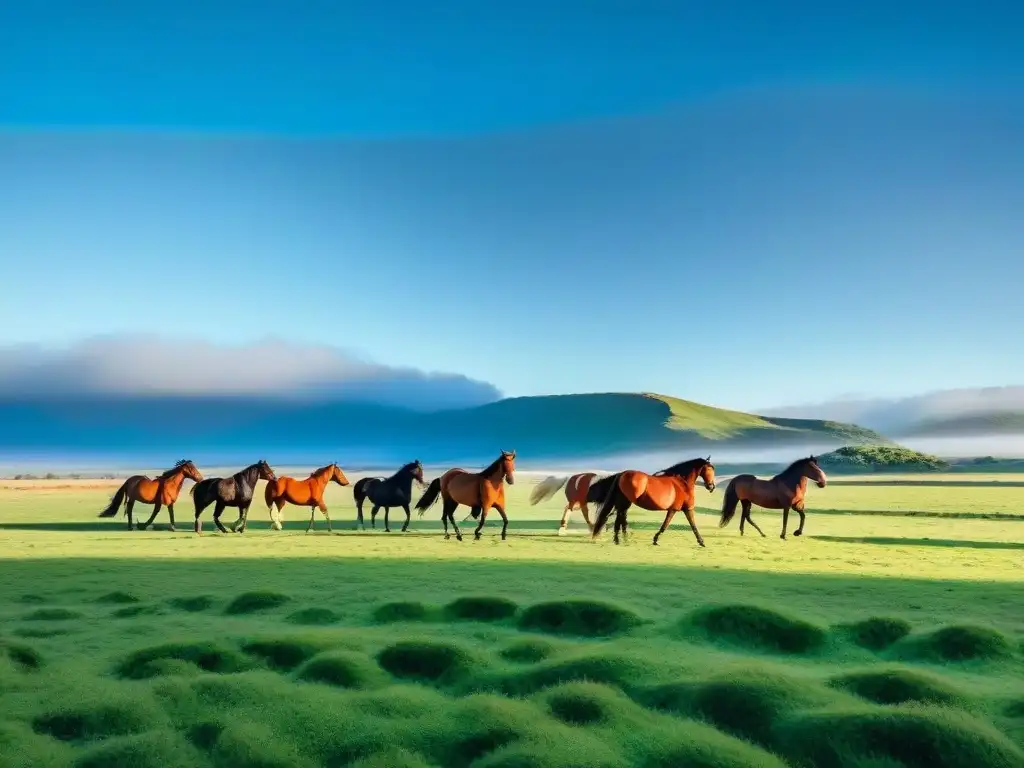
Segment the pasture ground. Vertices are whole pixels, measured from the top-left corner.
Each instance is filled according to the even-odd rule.
[[[525,501],[533,483],[523,476],[510,491],[508,542],[499,541],[499,518],[493,513],[481,541],[442,539],[437,505],[407,533],[375,531],[356,532],[350,489],[329,489],[335,536],[317,516],[315,533],[304,535],[307,513],[286,507],[286,531],[269,531],[266,510],[255,504],[246,535],[213,533],[208,510],[201,539],[191,534],[192,508],[186,491],[177,510],[178,533],[168,533],[165,511],[152,532],[128,532],[123,519],[96,519],[114,487],[96,481],[0,484],[0,766],[443,766],[483,768],[653,766],[824,766],[868,768],[1024,766],[1024,478],[1001,476],[1002,486],[957,474],[957,484],[927,485],[937,478],[866,478],[811,491],[806,535],[780,542],[778,512],[754,512],[768,538],[718,528],[711,510],[723,496],[698,490],[708,509],[697,517],[708,548],[699,550],[681,514],[656,549],[649,542],[660,516],[632,511],[629,543],[590,542],[576,512],[568,536],[555,536],[561,497],[532,508]]]

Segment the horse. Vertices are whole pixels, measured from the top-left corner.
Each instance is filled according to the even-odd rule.
[[[566,532],[569,515],[575,506],[579,507],[588,528],[592,533],[593,529],[589,514],[588,502],[599,502],[603,499],[603,495],[599,498],[589,498],[588,494],[594,480],[598,477],[597,473],[586,472],[565,476],[550,476],[546,478],[537,485],[530,496],[529,502],[532,506],[551,497],[561,488],[565,485],[565,495],[567,502],[562,514],[558,535],[562,536]]]
[[[349,480],[336,462],[316,470],[306,479],[300,480],[287,476],[283,476],[268,481],[265,490],[265,499],[271,519],[271,527],[275,530],[282,530],[283,526],[281,511],[286,503],[311,507],[311,517],[306,530],[307,534],[314,526],[315,512],[318,508],[323,514],[327,522],[328,532],[332,530],[328,509],[323,499],[323,495],[327,484],[332,481],[343,487],[349,485]],[[277,511],[276,517],[274,511],[275,504]]]
[[[197,483],[203,481],[203,476],[192,461],[184,459],[177,462],[174,466],[155,478],[150,478],[145,475],[135,475],[127,478],[114,495],[109,505],[99,513],[99,517],[114,517],[122,502],[126,500],[126,512],[129,530],[133,529],[133,507],[136,502],[154,505],[153,512],[147,520],[138,524],[138,530],[144,530],[151,525],[163,505],[167,506],[170,519],[169,531],[175,531],[174,506],[186,476]]]
[[[439,478],[432,481],[416,505],[420,518],[439,496],[443,499],[442,521],[444,525],[445,539],[451,539],[448,530],[448,520],[453,524],[457,540],[462,541],[462,536],[454,517],[454,511],[461,504],[470,507],[472,516],[481,518],[474,534],[475,540],[479,540],[489,509],[495,507],[503,521],[501,539],[506,540],[508,521],[505,509],[505,495],[503,481],[507,480],[509,485],[514,484],[515,452],[502,451],[500,456],[482,471],[471,473],[459,468],[449,469]]]
[[[709,456],[679,463],[652,475],[637,470],[628,470],[606,478],[609,488],[599,509],[595,522],[592,537],[597,538],[612,511],[616,511],[615,534],[614,542],[618,545],[620,529],[625,536],[627,510],[634,504],[643,509],[667,511],[664,521],[653,539],[653,545],[658,545],[660,536],[665,532],[677,511],[682,510],[699,545],[704,548],[705,544],[696,526],[694,516],[696,479],[700,477],[708,491],[713,493],[715,489],[715,476],[714,467]]]
[[[814,481],[820,489],[827,486],[827,478],[817,462],[817,458],[812,455],[794,462],[782,472],[767,480],[762,480],[751,474],[741,474],[734,477],[726,487],[719,527],[726,527],[735,513],[737,505],[741,505],[743,509],[740,524],[740,534],[744,534],[744,523],[749,522],[761,536],[766,536],[751,517],[751,508],[753,504],[766,509],[783,509],[781,539],[785,540],[790,508],[796,510],[800,517],[799,528],[793,532],[794,537],[802,535],[805,522],[805,494],[808,479]]]
[[[262,459],[228,478],[213,477],[205,479],[192,487],[190,491],[195,503],[195,534],[201,534],[202,528],[200,517],[203,510],[211,503],[215,503],[214,522],[222,533],[230,532],[219,521],[225,507],[231,506],[239,508],[239,518],[232,527],[235,531],[240,522],[243,533],[248,511],[251,504],[256,484],[261,479],[272,481],[276,480],[276,475],[266,461]]]
[[[411,518],[410,507],[412,500],[412,483],[414,479],[420,486],[424,486],[423,469],[420,461],[416,460],[401,467],[398,471],[388,478],[370,477],[360,479],[352,489],[357,507],[359,526],[364,529],[364,521],[362,507],[364,500],[369,499],[373,506],[371,513],[371,526],[375,528],[375,519],[381,506],[385,511],[385,531],[390,533],[389,522],[389,511],[391,507],[400,507],[405,511],[406,520],[400,531],[407,531]]]

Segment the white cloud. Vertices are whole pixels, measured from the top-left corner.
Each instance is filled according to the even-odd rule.
[[[48,348],[32,345],[0,347],[0,397],[56,397],[78,395],[245,396],[347,398],[425,409],[477,405],[502,397],[493,385],[456,374],[427,372],[372,363],[340,349],[328,346],[294,344],[275,339],[240,345],[222,345],[199,340],[176,340],[144,336],[107,336],[89,338],[63,348]]]

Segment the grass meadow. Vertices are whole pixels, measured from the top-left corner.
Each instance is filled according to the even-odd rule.
[[[0,766],[309,766],[503,768],[650,766],[813,766],[856,768],[1024,766],[1024,477],[857,478],[810,490],[805,536],[779,540],[780,514],[754,510],[767,538],[719,528],[713,509],[723,496],[698,490],[705,509],[696,517],[708,547],[700,550],[680,515],[657,548],[649,543],[661,516],[632,510],[628,543],[591,542],[577,512],[565,537],[556,536],[563,499],[528,507],[533,478],[521,475],[509,494],[509,539],[499,540],[500,519],[492,513],[483,540],[443,540],[438,505],[399,534],[403,513],[392,516],[393,532],[355,530],[351,490],[332,486],[326,494],[336,532],[330,535],[318,513],[315,532],[305,535],[307,512],[286,507],[286,531],[273,532],[262,504],[254,505],[245,535],[213,533],[208,509],[202,538],[191,533],[192,507],[186,491],[176,511],[179,533],[168,533],[165,510],[152,531],[129,532],[123,519],[96,519],[116,485],[92,481],[0,482]]]

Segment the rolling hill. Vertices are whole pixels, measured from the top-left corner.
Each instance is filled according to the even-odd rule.
[[[510,398],[475,407],[426,413],[363,402],[305,402],[264,398],[126,397],[0,402],[0,449],[9,455],[24,451],[70,454],[122,454],[214,456],[240,460],[255,453],[315,461],[324,456],[360,463],[395,462],[413,456],[428,462],[480,462],[502,449],[516,449],[523,462],[579,459],[642,452],[706,452],[788,446],[822,446],[825,450],[849,444],[876,444],[888,442],[878,433],[849,424],[818,420],[763,417],[650,393],[608,393]]]

